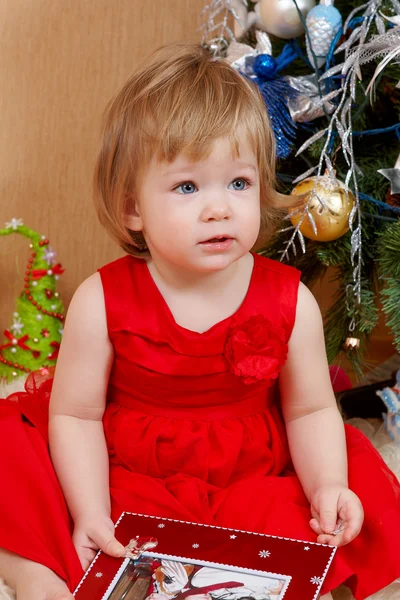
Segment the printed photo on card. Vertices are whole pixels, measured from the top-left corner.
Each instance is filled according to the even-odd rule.
[[[167,558],[153,558],[149,557],[136,561],[131,561],[123,567],[121,575],[109,593],[109,600],[177,600],[282,600],[291,578],[274,574],[268,575],[263,572],[256,574],[240,570],[228,570],[220,566],[201,566],[182,561],[171,560]]]

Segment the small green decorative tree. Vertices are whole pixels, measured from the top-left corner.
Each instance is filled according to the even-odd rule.
[[[0,347],[0,380],[8,382],[33,371],[46,367],[54,366],[56,361],[63,331],[64,315],[64,307],[56,288],[58,278],[64,271],[59,263],[55,263],[56,254],[51,247],[47,238],[24,226],[22,220],[14,218],[6,224],[4,229],[0,229],[0,235],[20,234],[29,239],[31,252],[26,269],[24,281],[24,289],[17,301],[16,311],[13,315],[13,324],[4,332],[5,340]]]

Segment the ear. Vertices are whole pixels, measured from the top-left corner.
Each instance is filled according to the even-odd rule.
[[[126,208],[123,217],[123,221],[125,226],[129,229],[133,231],[143,231],[143,223],[140,215],[138,203],[134,198],[129,198],[126,203]]]

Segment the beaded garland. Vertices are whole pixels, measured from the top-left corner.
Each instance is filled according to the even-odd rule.
[[[41,312],[46,315],[53,316],[63,322],[65,318],[63,314],[46,310],[33,299],[31,291],[29,287],[29,282],[32,278],[32,266],[37,254],[33,252],[28,262],[27,268],[25,274],[24,282],[24,287],[25,293],[31,303]],[[64,272],[60,267],[60,265],[56,265],[54,269],[49,269],[46,273],[49,277]],[[40,246],[48,245],[50,240],[46,239],[39,243]]]
[[[14,314],[14,322],[9,329],[4,332],[7,341],[0,346],[0,362],[3,366],[0,370],[0,378],[16,377],[23,374],[28,374],[42,366],[49,366],[48,361],[55,361],[58,356],[62,331],[54,323],[53,319],[62,324],[65,319],[63,308],[58,292],[54,291],[55,285],[53,278],[57,279],[64,271],[61,264],[52,264],[55,254],[49,245],[49,240],[46,236],[42,236],[24,226],[21,219],[13,219],[5,225],[5,229],[0,229],[0,235],[18,233],[31,239],[29,246],[32,251],[25,270],[23,294],[16,300],[20,310]],[[47,300],[56,302],[49,307],[37,298],[42,292]],[[51,277],[53,281],[49,282],[45,290],[38,282],[45,277]],[[41,330],[41,336],[43,340],[39,339],[39,330],[35,331],[35,320],[39,323],[46,318]],[[10,354],[16,354],[21,350],[27,353],[22,360],[15,360]],[[29,339],[38,347],[30,348]],[[44,349],[46,353],[46,357],[39,361]],[[24,315],[24,322],[21,321],[20,312]],[[43,264],[49,268],[40,268]],[[24,335],[20,332],[24,328]],[[7,350],[8,356],[4,355]],[[34,330],[32,335],[30,329]]]

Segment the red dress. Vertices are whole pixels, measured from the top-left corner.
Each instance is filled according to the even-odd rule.
[[[201,334],[179,327],[154,282],[144,261],[127,256],[100,269],[104,291],[109,335],[115,351],[104,424],[110,459],[110,486],[114,520],[125,510],[314,541],[316,537],[309,527],[310,508],[292,468],[277,391],[277,377],[286,357],[287,345],[294,324],[299,274],[294,268],[257,256],[246,298],[236,313]],[[2,493],[0,497],[0,546],[51,567],[74,588],[83,574],[71,540],[71,522],[47,450],[47,409],[52,380],[38,374],[29,377],[25,391],[0,402],[0,440]],[[347,426],[350,486],[364,504],[365,522],[361,533],[352,543],[338,550],[324,587],[324,594],[346,580],[358,600],[362,599],[400,577],[400,488],[397,480],[362,433]]]

